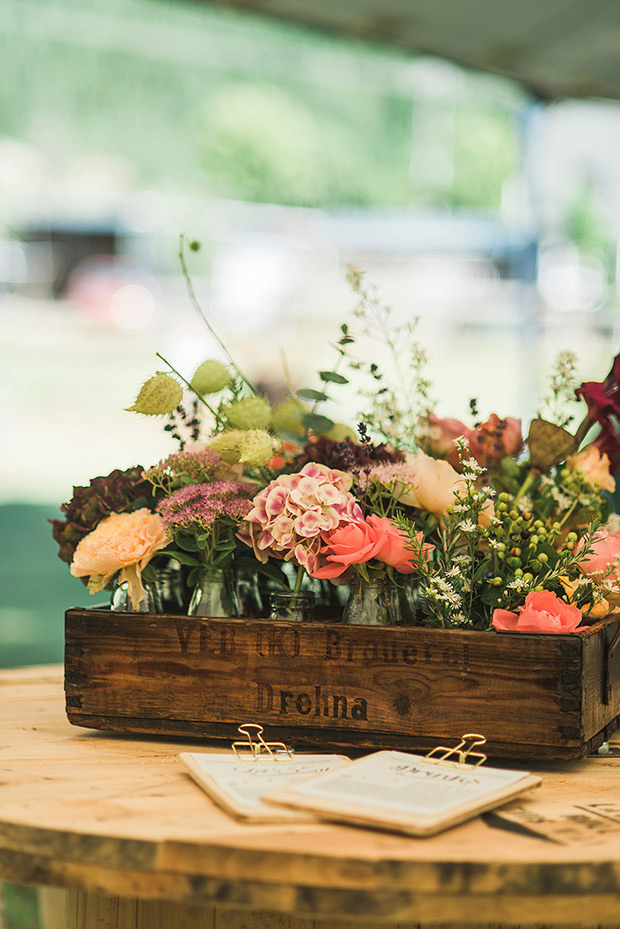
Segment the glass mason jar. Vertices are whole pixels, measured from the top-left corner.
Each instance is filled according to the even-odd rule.
[[[164,613],[161,597],[156,583],[148,582],[144,582],[143,585],[145,595],[136,608],[132,604],[129,596],[128,583],[124,581],[115,588],[111,597],[110,608],[113,611],[126,612],[139,612],[153,614]]]
[[[239,616],[239,610],[235,591],[229,573],[218,567],[208,566],[200,570],[188,610],[188,615],[202,616],[215,618],[234,617]]]
[[[393,624],[414,625],[419,623],[423,611],[420,596],[419,583],[410,576],[399,576],[397,583],[389,584],[387,589],[390,614],[393,618]]]
[[[315,598],[314,593],[307,591],[280,591],[271,595],[270,600],[271,608],[269,617],[271,621],[310,622],[314,620],[314,612]]]
[[[234,566],[233,571],[233,580],[240,616],[253,618],[264,617],[266,610],[263,604],[259,582],[259,577],[257,572],[245,566],[240,567]]]
[[[358,576],[353,576],[351,583],[351,589],[349,598],[345,607],[342,620],[343,624],[374,626],[384,626],[395,625],[398,621],[397,600],[392,600],[389,588],[385,577],[376,578],[366,581]]]
[[[163,613],[185,614],[185,590],[181,566],[177,562],[171,561],[165,567],[158,570],[154,585],[158,592],[161,602]]]

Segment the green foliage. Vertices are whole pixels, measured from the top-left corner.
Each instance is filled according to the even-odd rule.
[[[519,95],[498,79],[464,75],[458,102],[441,99],[422,105],[408,79],[411,59],[403,53],[340,40],[277,23],[204,6],[158,0],[33,0],[21,8],[18,0],[7,0],[9,29],[0,24],[0,121],[4,135],[32,144],[56,164],[93,153],[115,159],[128,170],[137,185],[171,183],[242,199],[322,207],[440,205],[497,208],[503,182],[513,169],[516,149],[511,114]],[[434,167],[444,160],[448,167],[439,177]]]
[[[37,887],[19,884],[3,883],[0,887],[0,913],[4,909],[3,918],[4,929],[40,929],[40,923],[38,910]]]

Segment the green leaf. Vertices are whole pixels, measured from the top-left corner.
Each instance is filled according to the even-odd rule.
[[[145,508],[150,508],[150,501],[145,496],[141,496],[131,503],[129,509],[130,512],[134,512],[140,509]]]
[[[185,551],[194,552],[198,551],[199,546],[195,537],[189,536],[180,536],[175,539],[178,546]]]
[[[234,551],[236,547],[236,541],[227,539],[219,542],[215,545],[215,550],[220,551],[227,552]]]
[[[190,566],[203,567],[202,563],[195,558],[183,552],[168,550],[169,556],[175,559],[180,563],[184,565]]]
[[[490,566],[487,560],[483,560],[482,562],[475,571],[472,580],[472,585],[475,584],[482,579],[485,574],[490,574]]]
[[[323,382],[330,382],[338,384],[348,384],[349,382],[347,378],[335,372],[329,371],[319,371],[319,376]]]
[[[141,574],[143,581],[151,582],[155,582],[157,579],[157,573],[153,565],[150,563],[142,569]]]
[[[269,579],[287,591],[290,587],[288,580],[281,568],[269,561],[264,564],[250,557],[241,556],[235,559],[235,566],[239,567],[251,572],[253,571]]]
[[[298,398],[314,401],[327,401],[329,398],[325,393],[315,390],[308,388],[303,388],[296,391]]]
[[[199,567],[195,567],[189,574],[187,580],[187,587],[191,589],[195,586],[199,578],[203,566],[201,564]]]
[[[302,416],[302,423],[306,428],[311,430],[318,435],[329,431],[334,425],[334,421],[324,416],[318,414],[308,413]]]
[[[611,514],[612,510],[611,504],[609,499],[602,495],[601,502],[601,519],[603,523],[607,522]]]

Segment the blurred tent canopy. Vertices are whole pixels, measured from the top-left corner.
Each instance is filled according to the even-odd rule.
[[[535,96],[543,100],[571,97],[586,98],[599,97],[620,98],[620,4],[615,0],[438,0],[280,0],[203,0],[227,6],[296,21],[325,30],[449,59],[466,67],[491,72],[517,80]]]

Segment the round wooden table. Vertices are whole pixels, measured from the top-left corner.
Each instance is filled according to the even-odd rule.
[[[107,734],[74,728],[65,720],[61,668],[47,667],[0,672],[0,878],[65,889],[64,925],[73,929],[268,929],[324,929],[363,922],[368,926],[470,925],[608,927],[620,925],[620,749],[612,744],[612,754],[570,764],[538,766],[544,785],[524,802],[530,816],[546,819],[553,839],[513,831],[505,818],[476,819],[433,838],[418,839],[342,826],[317,824],[243,825],[216,807],[184,771],[177,757],[181,750],[220,750],[222,746]]]

